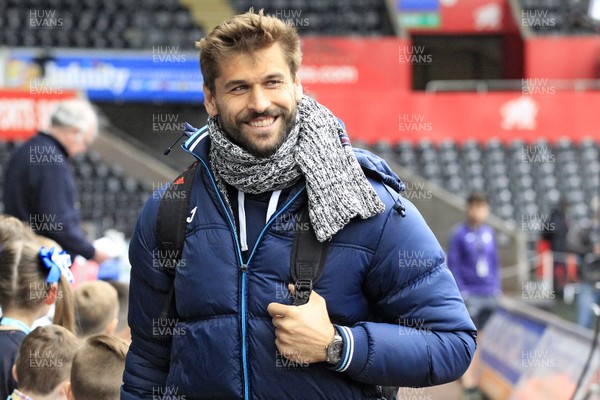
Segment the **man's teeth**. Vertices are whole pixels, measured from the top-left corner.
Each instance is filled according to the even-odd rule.
[[[250,121],[249,124],[250,125],[254,127],[265,127],[269,126],[274,122],[275,118],[271,117],[272,118],[266,118],[266,119]]]

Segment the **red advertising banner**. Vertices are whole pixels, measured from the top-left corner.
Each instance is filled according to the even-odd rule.
[[[600,139],[600,91],[560,91],[550,80],[553,68],[558,68],[558,62],[549,62],[543,57],[528,56],[528,60],[546,65],[546,74],[541,72],[523,81],[523,90],[515,92],[499,92],[477,93],[470,92],[448,93],[413,92],[410,88],[412,63],[422,56],[409,40],[396,38],[374,39],[306,38],[303,43],[304,63],[299,73],[306,93],[316,98],[344,121],[351,137],[369,142],[430,139],[435,142],[450,138],[460,141],[470,138],[485,141],[493,137],[508,141],[517,137],[529,141],[541,137],[553,140],[566,135],[576,140],[587,136]],[[568,49],[573,43],[571,37],[560,40],[554,39],[553,51],[558,54],[569,54]],[[570,59],[563,56],[563,63],[578,64],[573,57],[590,53],[588,41],[587,50],[577,48]],[[544,43],[543,39],[535,39],[537,43]],[[565,77],[557,73],[556,77]]]
[[[600,141],[600,92],[567,92],[555,91],[551,94],[514,92],[476,93],[405,93],[391,92],[385,93],[373,91],[367,93],[362,92],[360,98],[352,98],[344,101],[343,97],[320,95],[321,100],[345,123],[351,139],[358,139],[371,143],[381,140],[386,140],[393,143],[404,140],[415,142],[426,139],[436,143],[450,138],[460,142],[469,139],[484,141],[495,138],[505,141],[517,139],[532,141],[538,138],[545,138],[551,141],[567,136],[576,141],[589,136]],[[552,93],[552,87],[544,87],[545,92]]]
[[[529,141],[544,137],[552,141],[565,135],[577,140],[587,136],[600,139],[600,91],[579,92],[558,90],[550,80],[552,68],[560,68],[558,61],[548,62],[549,53],[564,54],[572,48],[576,55],[586,52],[582,49],[593,45],[590,38],[535,39],[528,51],[537,52],[538,56],[528,55],[529,68],[535,60],[538,73],[523,81],[523,90],[517,92],[459,93],[436,93],[414,92],[410,90],[411,64],[419,54],[409,40],[395,38],[377,39],[307,38],[303,42],[304,60],[300,75],[305,91],[333,111],[346,125],[350,137],[371,143],[381,140],[396,142],[400,140],[418,141],[424,139],[436,142],[450,138],[460,142],[466,139],[487,140],[494,137],[507,141],[518,138]],[[584,63],[568,57],[563,55],[561,62],[571,65]],[[577,40],[582,41],[581,49],[572,43]],[[552,51],[544,46],[553,42]],[[546,65],[546,74],[541,69],[542,65]],[[556,73],[557,78],[566,76]]]
[[[77,97],[77,92],[67,91],[62,91],[45,92],[38,90],[34,93],[29,91],[15,90],[0,90],[0,140],[25,140],[46,124],[49,112],[56,106],[56,103],[62,100]]]
[[[569,79],[600,79],[600,36],[540,36],[529,38],[525,41],[525,77],[530,78]]]
[[[383,91],[409,91],[411,86],[411,60],[414,52],[410,40],[397,38],[339,38],[307,37],[302,39],[303,61],[299,73],[305,93],[320,93],[324,91],[337,91],[350,90],[354,92],[353,97],[360,97],[362,89],[368,89]]]

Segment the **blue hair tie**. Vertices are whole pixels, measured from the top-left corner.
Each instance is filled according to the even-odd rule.
[[[55,246],[48,250],[44,247],[42,247],[39,252],[41,260],[46,268],[49,270],[46,282],[51,284],[56,283],[59,281],[61,274],[64,274],[70,284],[74,283],[74,277],[69,268],[72,264],[70,255],[63,250],[59,252]]]

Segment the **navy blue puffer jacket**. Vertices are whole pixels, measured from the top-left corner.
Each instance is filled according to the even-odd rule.
[[[156,219],[161,192],[155,193],[141,212],[130,246],[131,275],[129,321],[132,333],[132,342],[127,358],[121,399],[279,399],[328,400],[379,399],[379,385],[420,387],[445,383],[459,378],[467,368],[474,352],[476,332],[451,274],[446,266],[444,252],[416,208],[398,194],[403,184],[382,160],[368,152],[357,150],[356,154],[369,180],[386,207],[385,212],[366,220],[354,219],[330,241],[324,273],[313,289],[326,299],[328,312],[333,323],[344,327],[346,362],[341,373],[326,363],[300,365],[291,363],[276,350],[274,328],[266,309],[270,302],[293,304],[286,285],[290,281],[290,255],[294,233],[290,223],[306,199],[303,183],[294,187],[263,229],[247,263],[243,264],[233,220],[216,188],[208,161],[209,137],[198,134],[187,141],[185,147],[200,160],[189,205],[190,215],[182,261],[174,279],[177,316],[170,321],[166,329],[157,321],[172,283],[168,274],[157,266]],[[265,220],[247,222],[263,225]]]

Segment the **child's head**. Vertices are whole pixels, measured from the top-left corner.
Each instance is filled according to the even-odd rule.
[[[11,241],[18,240],[22,240],[26,239],[31,240],[35,237],[34,233],[30,228],[17,218],[11,216],[0,214],[0,246]]]
[[[119,305],[118,296],[116,289],[108,283],[103,281],[89,281],[81,284],[75,291],[75,302],[76,328],[78,336],[82,337],[102,333],[112,334],[114,331],[118,322]]]
[[[66,398],[66,383],[70,380],[71,365],[79,344],[75,336],[65,328],[57,325],[48,325],[37,328],[25,337],[17,354],[13,371],[20,391],[30,396],[45,396],[54,393],[60,398]]]
[[[30,239],[13,240],[0,245],[0,305],[5,315],[15,311],[27,314],[36,319],[47,314],[50,305],[54,303],[61,304],[66,311],[71,310],[72,315],[72,307],[69,284],[64,275],[64,269],[68,269],[68,260],[56,249],[49,250],[41,247],[34,238]]]
[[[489,203],[487,194],[483,192],[474,192],[469,195],[467,199],[467,218],[470,225],[476,226],[482,224],[489,215]]]
[[[118,400],[119,396],[128,345],[123,339],[110,335],[100,334],[86,338],[74,358],[71,371],[69,396],[69,400]]]
[[[119,304],[119,308],[118,323],[114,334],[119,337],[125,339],[126,342],[131,343],[131,334],[130,329],[128,325],[128,311],[129,289],[129,284],[122,282],[112,280],[114,281],[107,281],[116,289],[118,296]]]

